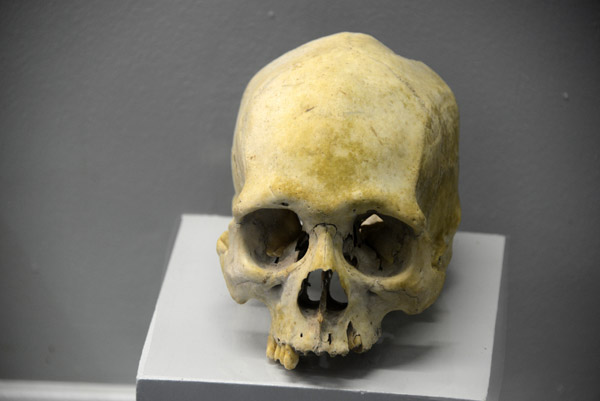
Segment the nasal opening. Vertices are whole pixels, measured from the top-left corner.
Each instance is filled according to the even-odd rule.
[[[348,298],[346,293],[341,285],[339,275],[332,270],[325,270],[319,269],[312,272],[303,280],[298,298],[298,304],[303,313],[311,313],[315,312],[319,309],[331,312],[344,310],[348,304]]]

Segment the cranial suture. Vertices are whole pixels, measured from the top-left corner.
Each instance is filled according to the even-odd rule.
[[[237,120],[232,151],[232,168],[235,193],[232,204],[233,220],[216,244],[227,287],[235,301],[242,303],[253,297],[265,303],[271,313],[271,325],[267,341],[267,356],[291,370],[297,365],[300,355],[311,352],[333,356],[369,350],[381,335],[381,321],[389,311],[399,310],[416,315],[434,303],[441,290],[452,251],[452,241],[460,220],[458,185],[458,110],[454,96],[443,80],[423,63],[400,57],[369,35],[342,32],[307,43],[274,60],[254,76],[244,93]]]

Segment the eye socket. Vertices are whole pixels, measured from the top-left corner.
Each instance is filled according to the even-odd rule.
[[[245,216],[241,222],[241,233],[247,250],[259,265],[266,268],[281,268],[296,262],[304,257],[308,248],[308,234],[302,230],[302,222],[294,212],[288,209],[259,209]]]
[[[358,216],[353,225],[353,232],[345,238],[343,246],[343,253],[347,262],[365,274],[376,276],[390,276],[400,273],[410,258],[410,242],[414,237],[414,233],[411,227],[397,219],[371,211]]]

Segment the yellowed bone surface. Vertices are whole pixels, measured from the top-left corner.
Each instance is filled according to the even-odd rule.
[[[423,63],[400,57],[368,34],[342,33],[314,40],[281,56],[258,72],[245,91],[238,116],[232,152],[232,167],[235,192],[232,208],[234,218],[226,235],[221,236],[218,247],[223,273],[232,297],[240,303],[255,297],[266,304],[272,316],[266,356],[293,370],[303,353],[338,355],[369,350],[381,334],[381,319],[393,309],[417,314],[433,303],[441,291],[451,253],[453,237],[460,219],[458,192],[458,111],[454,96],[442,79]],[[309,286],[309,276],[321,278]]]

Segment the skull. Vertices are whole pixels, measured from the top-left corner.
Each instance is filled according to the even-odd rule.
[[[232,222],[216,244],[226,284],[234,300],[242,304],[252,297],[264,302],[272,314],[267,344],[267,356],[292,370],[303,353],[345,355],[350,351],[362,352],[371,348],[381,335],[381,321],[389,311],[401,310],[409,314],[420,313],[434,302],[441,291],[452,250],[452,240],[460,220],[458,189],[458,111],[454,96],[444,81],[423,63],[402,58],[369,35],[342,33],[315,40],[287,53],[264,67],[250,82],[244,94],[237,121],[232,152],[232,168],[235,191]]]

